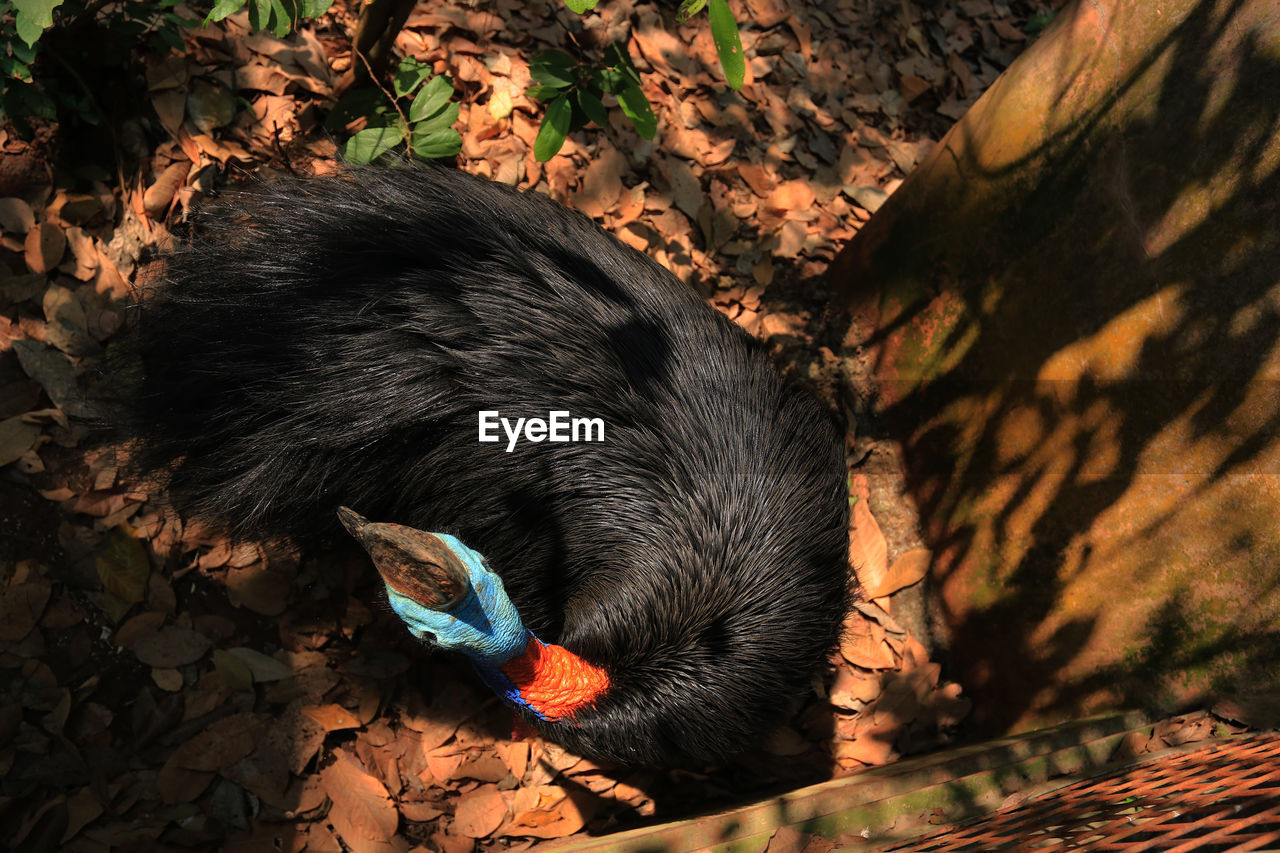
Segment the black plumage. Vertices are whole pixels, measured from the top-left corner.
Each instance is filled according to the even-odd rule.
[[[828,414],[808,395],[782,381],[759,346],[661,267],[554,201],[450,170],[404,168],[271,183],[207,211],[195,240],[165,258],[160,283],[145,299],[126,345],[141,373],[127,404],[143,470],[167,469],[173,503],[243,534],[306,537],[335,529],[334,510],[343,503],[372,518],[453,534],[487,557],[532,631],[609,670],[613,686],[572,724],[528,721],[575,752],[630,763],[711,761],[748,746],[785,715],[835,641],[847,603],[847,503],[842,441]],[[604,420],[605,441],[590,443],[479,443],[478,411],[499,410],[503,417],[545,417],[551,409]]]

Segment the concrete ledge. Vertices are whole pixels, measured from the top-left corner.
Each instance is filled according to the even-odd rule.
[[[1104,769],[1124,734],[1150,726],[1142,714],[1132,713],[1105,715],[910,759],[853,776],[799,789],[781,796],[726,811],[548,847],[557,851],[618,851],[634,853],[679,853],[696,850],[750,853],[762,852],[777,829],[784,826],[830,838],[860,833],[870,844],[908,837],[934,823],[949,823],[993,809],[1010,793],[1047,782],[1051,777]]]

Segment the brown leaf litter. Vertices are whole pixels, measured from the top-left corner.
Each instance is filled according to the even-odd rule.
[[[169,230],[226,177],[262,169],[332,171],[336,149],[319,125],[338,75],[350,66],[350,14],[340,8],[285,41],[249,32],[242,16],[189,33],[188,51],[149,64],[145,92],[165,137],[123,186],[89,167],[72,187],[54,183],[38,157],[22,164],[0,199],[0,497],[15,538],[0,551],[0,773],[0,831],[21,848],[95,852],[115,847],[267,850],[523,850],[543,840],[664,819],[849,773],[946,742],[967,711],[966,701],[895,614],[897,601],[922,580],[930,554],[900,545],[894,513],[869,500],[878,483],[855,481],[850,561],[870,599],[851,612],[841,644],[793,722],[727,767],[658,771],[599,766],[535,738],[512,738],[510,714],[453,658],[423,654],[384,609],[373,574],[364,563],[252,543],[233,545],[167,509],[153,485],[119,482],[113,456],[82,447],[95,371],[121,323],[143,254],[171,244]],[[827,296],[817,281],[826,264],[1022,45],[1020,25],[1038,4],[966,0],[940,9],[849,0],[809,8],[787,0],[732,0],[749,66],[742,92],[726,90],[705,22],[675,25],[668,12],[629,0],[607,3],[575,32],[526,4],[502,0],[484,10],[432,0],[417,5],[396,46],[451,76],[460,93],[464,169],[531,188],[574,206],[699,289],[716,309],[770,345],[788,371],[826,392],[849,367],[842,357],[813,347]],[[547,47],[605,43],[626,38],[660,122],[656,141],[643,140],[612,110],[610,128],[575,131],[561,155],[544,165],[531,152],[542,108],[526,96],[529,59]],[[0,129],[0,151],[24,150]]]

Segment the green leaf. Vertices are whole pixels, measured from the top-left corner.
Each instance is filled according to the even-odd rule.
[[[0,77],[20,80],[25,81],[30,81],[31,77],[29,66],[15,58],[0,52]]]
[[[692,17],[700,12],[707,4],[707,0],[683,0],[676,17],[677,23],[684,23]]]
[[[614,42],[606,49],[605,56],[606,64],[611,68],[616,68],[627,77],[637,84],[641,82],[639,74],[633,63],[624,43],[620,42]]]
[[[168,25],[174,28],[180,28],[191,29],[201,25],[201,21],[198,19],[189,18],[173,13],[166,13],[163,17],[164,22]]]
[[[536,84],[531,86],[526,90],[526,94],[530,97],[545,103],[555,99],[561,95],[561,89]]]
[[[16,42],[10,42],[9,46],[13,56],[20,62],[27,65],[31,64],[34,60],[38,49],[33,45],[29,45]]]
[[[561,96],[549,104],[534,144],[535,159],[541,162],[545,162],[555,155],[562,147],[568,132],[572,117],[572,104],[567,96]]]
[[[529,68],[531,77],[538,82],[556,89],[568,88],[577,82],[577,61],[569,54],[562,50],[554,49],[540,54],[531,61]]]
[[[204,20],[205,27],[211,22],[218,22],[235,13],[245,6],[246,0],[217,0],[209,13]]]
[[[657,119],[647,99],[637,84],[632,83],[617,93],[620,107],[639,133],[646,139],[652,139],[656,133]]]
[[[16,33],[29,46],[35,45],[45,30],[53,25],[53,10],[62,4],[63,0],[13,0],[16,11]]]
[[[393,126],[367,128],[353,135],[344,146],[344,155],[347,161],[356,165],[367,165],[380,157],[396,145],[404,141],[406,134],[404,128]]]
[[[399,64],[393,76],[393,90],[397,97],[403,97],[413,92],[421,83],[432,75],[433,67],[431,63],[423,62],[412,57],[405,57]]]
[[[35,44],[44,32],[44,28],[30,18],[20,15],[16,18],[16,32],[20,39],[30,46]]]
[[[734,90],[742,88],[745,75],[745,60],[737,24],[726,0],[709,0],[709,15],[713,39],[723,67],[728,85]]]
[[[293,27],[293,17],[290,9],[286,8],[282,0],[271,0],[274,24],[272,28],[273,34],[280,38],[287,36]]]
[[[461,138],[457,131],[452,129],[433,130],[425,132],[420,132],[415,128],[411,138],[410,146],[415,155],[424,159],[433,159],[456,156],[461,150]]]
[[[248,18],[251,31],[256,32],[262,30],[267,26],[270,15],[270,9],[269,0],[250,0],[248,7]]]
[[[449,128],[457,121],[460,108],[458,103],[448,103],[445,108],[434,115],[413,124],[414,130],[427,131],[441,130]]]
[[[575,132],[583,128],[589,123],[589,117],[581,108],[575,91],[568,94],[571,105],[571,119],[569,127],[569,133]]]
[[[56,118],[57,109],[51,97],[37,85],[12,79],[0,92],[0,111],[5,112],[5,118],[19,120],[25,117],[36,116],[51,119]],[[28,127],[24,122],[22,127]]]
[[[416,123],[436,114],[447,104],[454,91],[447,78],[443,76],[435,76],[418,93],[410,107],[408,116],[411,123]]]
[[[600,97],[594,92],[584,89],[579,89],[575,93],[579,107],[591,121],[603,128],[608,128],[608,115]]]
[[[185,48],[185,44],[180,34],[170,29],[161,29],[155,34],[155,38],[165,46],[182,52]]]
[[[566,6],[574,12],[580,15],[596,7],[598,0],[565,0]]]
[[[591,82],[599,87],[602,91],[617,95],[622,89],[635,83],[623,72],[615,68],[606,68],[592,75]]]
[[[310,18],[316,18],[325,14],[332,6],[334,0],[298,0],[297,6],[301,17]]]

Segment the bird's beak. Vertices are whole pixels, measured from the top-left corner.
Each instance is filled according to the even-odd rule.
[[[466,568],[449,547],[435,534],[396,524],[371,522],[347,507],[339,507],[337,514],[342,524],[368,553],[387,586],[426,608],[438,611],[448,611],[465,598],[471,589]]]

